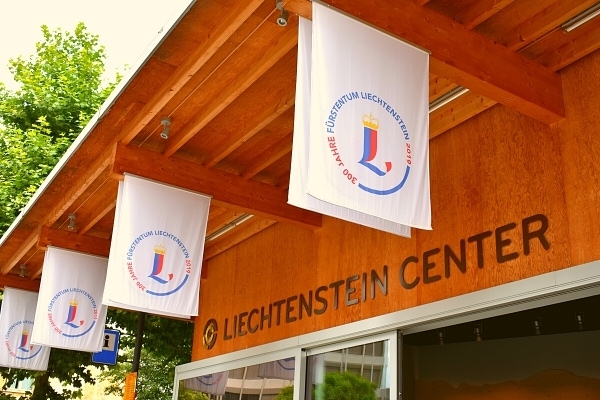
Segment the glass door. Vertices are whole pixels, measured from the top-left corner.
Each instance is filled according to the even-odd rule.
[[[304,390],[304,398],[308,400],[385,400],[398,399],[394,394],[398,392],[397,370],[398,340],[398,334],[394,333],[308,350],[306,360],[306,376]]]

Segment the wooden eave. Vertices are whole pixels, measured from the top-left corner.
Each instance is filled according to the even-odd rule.
[[[286,0],[283,5],[291,14],[286,27],[276,25],[277,12],[274,0],[234,0],[227,2],[197,1],[162,41],[99,118],[93,121],[82,141],[0,243],[0,286],[16,286],[36,291],[43,268],[43,253],[50,245],[108,257],[118,182],[124,173],[132,173],[213,196],[207,232],[210,238],[246,215],[254,216],[230,231],[206,242],[204,256],[206,261],[275,223],[295,224],[300,229],[319,230],[322,216],[286,204],[292,145],[298,15],[311,19],[311,3],[307,0]],[[468,92],[430,113],[430,138],[452,133],[452,128],[498,103],[547,124],[554,124],[564,117],[560,70],[600,47],[600,17],[568,33],[560,27],[570,19],[598,2],[589,0],[520,2],[512,0],[377,0],[369,3],[349,0],[323,0],[328,4],[430,52],[430,102],[462,86]],[[171,119],[169,139],[161,139],[161,119],[167,116]],[[70,214],[76,214],[74,226],[69,227]],[[19,276],[23,264],[26,277]]]

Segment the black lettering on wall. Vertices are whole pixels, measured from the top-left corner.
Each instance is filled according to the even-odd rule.
[[[496,249],[496,257],[498,264],[502,263],[518,258],[518,253],[514,252],[506,254],[505,255],[502,249],[511,245],[512,240],[508,238],[504,239],[502,237],[503,233],[507,232],[515,228],[518,225],[515,223],[510,223],[495,229]]]
[[[529,255],[531,251],[531,246],[530,242],[535,238],[537,238],[544,249],[547,250],[550,248],[550,244],[548,240],[544,235],[548,228],[548,220],[546,216],[541,214],[537,214],[530,217],[525,218],[522,222],[523,238],[523,246],[525,255]],[[537,223],[541,224],[538,230],[532,230],[532,225]]]

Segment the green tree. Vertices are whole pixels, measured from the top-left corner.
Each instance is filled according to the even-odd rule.
[[[73,34],[59,29],[53,32],[42,26],[43,40],[36,44],[37,53],[26,59],[20,56],[9,61],[9,69],[20,88],[14,91],[8,90],[4,84],[0,84],[0,234],[4,233],[85,125],[114,88],[121,75],[117,75],[114,83],[102,85],[104,71],[105,49],[99,44],[97,35],[90,34],[83,23],[78,23]]]
[[[96,35],[90,34],[80,22],[72,33],[59,30],[52,32],[42,25],[43,40],[36,44],[37,53],[26,60],[21,57],[10,60],[10,70],[20,87],[15,91],[10,91],[0,82],[0,235],[7,229],[70,145],[115,86],[120,76],[113,83],[102,86],[105,52]],[[165,399],[172,389],[175,364],[190,362],[193,323],[154,316],[148,316],[145,326],[143,355],[139,375],[139,399]],[[86,367],[92,362],[90,353],[51,349],[48,371],[40,372],[0,368],[0,375],[6,379],[4,387],[27,377],[35,377],[34,392],[23,397],[34,400],[42,399],[54,400],[80,398],[83,382],[93,383],[93,378]],[[137,314],[119,310],[109,310],[109,326],[117,327],[125,333],[120,346],[128,354],[132,354],[134,339],[132,335],[137,325]],[[131,370],[131,358],[117,367],[109,368],[117,383],[124,383],[126,372]],[[65,388],[60,394],[49,385],[49,378],[57,378]]]
[[[366,378],[347,372],[341,373],[326,373],[322,384],[316,385],[314,398],[318,400],[377,400],[375,391],[378,386]]]
[[[20,84],[20,88],[13,92],[0,87],[0,119],[7,128],[17,128],[25,131],[37,124],[41,117],[45,118],[48,128],[47,132],[54,138],[67,137],[73,140],[82,130],[91,117],[114,88],[114,84],[102,86],[102,77],[104,73],[105,49],[99,43],[97,35],[90,34],[83,23],[78,23],[73,33],[63,32],[60,28],[52,32],[43,24],[41,28],[44,39],[36,44],[36,54],[25,60],[20,56],[9,61],[9,68],[16,82]]]
[[[137,390],[137,400],[159,400],[171,398],[174,379],[175,366],[190,362],[192,345],[193,327],[192,322],[160,317],[155,315],[148,315],[145,320],[142,350],[138,375]],[[122,394],[122,390],[119,384],[123,382],[127,373],[131,371],[135,336],[131,334],[121,336],[121,347],[125,349],[117,365],[108,369],[102,374],[103,378],[114,382],[109,393]],[[126,327],[126,332],[135,332],[138,314],[120,310],[109,310],[108,324]]]
[[[46,26],[42,26],[43,40],[36,44],[37,53],[26,60],[21,57],[11,59],[9,68],[20,87],[15,91],[9,90],[0,82],[0,234],[6,230],[84,126],[115,86],[116,82],[102,87],[101,82],[104,69],[105,50],[98,42],[98,36],[88,33],[83,23],[79,23],[73,33],[57,30],[51,33]],[[32,376],[36,379],[34,392],[25,398],[54,400],[78,398],[83,382],[92,382],[92,377],[85,367],[90,361],[90,353],[52,349],[48,371],[37,372],[0,368],[0,373],[6,380],[5,387],[16,381]],[[49,381],[52,376],[71,388],[58,393],[51,387]]]
[[[377,385],[364,377],[348,372],[330,372],[325,374],[323,383],[318,384],[313,387],[313,393],[312,398],[318,400],[377,400],[376,392]],[[275,400],[292,400],[294,386],[290,385],[283,388],[275,398]]]

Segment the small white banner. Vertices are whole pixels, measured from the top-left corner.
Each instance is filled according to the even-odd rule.
[[[320,200],[308,194],[307,189],[310,130],[310,113],[311,59],[312,21],[300,17],[298,48],[298,57],[294,127],[294,132],[290,178],[290,184],[288,194],[288,203],[301,208],[307,209],[348,221],[405,237],[410,237],[410,227]]]
[[[119,186],[115,219],[105,289],[102,302],[107,305],[155,314],[188,318],[193,315],[198,315],[199,287],[206,227],[210,203],[209,197],[181,189],[154,182],[130,175],[125,175],[124,180]]]
[[[50,352],[50,347],[35,345],[31,344],[31,334],[34,327],[34,320],[38,293],[6,287],[3,294],[2,307],[0,311],[0,331],[3,341],[2,350],[0,350],[0,366],[14,368],[43,371],[47,369]]]
[[[225,371],[187,379],[183,382],[185,388],[207,394],[219,395],[223,395],[225,394],[228,377],[228,371]]]
[[[32,334],[32,343],[59,348],[92,352],[96,352],[101,350],[106,319],[107,307],[101,303],[106,276],[108,259],[54,247],[49,247],[46,251],[36,313],[36,324]]]
[[[397,223],[423,229],[431,229],[431,214],[429,180],[428,94],[429,60],[427,53],[320,4],[313,1],[310,136],[307,191],[310,195],[323,201]]]

